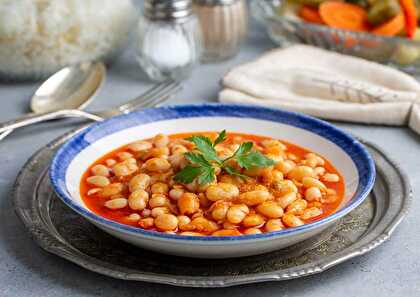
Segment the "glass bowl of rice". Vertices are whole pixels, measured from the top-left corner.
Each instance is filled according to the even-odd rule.
[[[38,0],[5,0],[0,2],[0,80],[15,81],[43,79],[65,66],[85,61],[98,60],[109,62],[118,55],[128,42],[130,32],[134,27],[137,16],[137,9],[131,0]]]

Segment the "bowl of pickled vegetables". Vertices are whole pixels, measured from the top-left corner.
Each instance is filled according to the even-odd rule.
[[[420,32],[419,28],[420,12],[420,2],[416,0],[347,0],[343,1],[331,0],[265,0],[265,1],[252,1],[252,10],[256,18],[264,23],[272,40],[278,44],[285,46],[296,43],[303,43],[313,45],[337,52],[356,56],[398,68],[409,73],[415,74],[420,73]]]

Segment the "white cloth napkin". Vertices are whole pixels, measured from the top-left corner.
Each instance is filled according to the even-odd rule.
[[[275,107],[301,112],[326,119],[372,124],[399,125],[408,125],[415,131],[420,134],[420,91],[420,83],[415,79],[407,74],[387,66],[355,57],[343,55],[318,48],[304,45],[296,45],[287,48],[273,50],[265,54],[257,60],[237,67],[226,74],[222,81],[223,89],[219,94],[219,101],[229,103],[244,103]]]

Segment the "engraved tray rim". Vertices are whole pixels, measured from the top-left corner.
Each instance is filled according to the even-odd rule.
[[[19,201],[23,198],[19,190],[25,182],[23,178],[39,160],[43,153],[54,150],[83,128],[80,128],[67,133],[59,137],[40,149],[29,158],[18,174],[12,191],[13,205],[15,211],[35,242],[46,251],[68,260],[88,270],[119,279],[141,281],[179,286],[194,287],[224,287],[261,282],[286,280],[319,273],[354,257],[362,255],[374,249],[390,238],[391,235],[407,214],[413,199],[412,190],[408,177],[398,164],[387,156],[377,145],[359,139],[363,144],[376,151],[393,168],[400,178],[403,191],[400,196],[401,202],[397,206],[390,204],[389,208],[399,208],[396,214],[384,222],[379,222],[374,229],[383,225],[382,231],[365,243],[368,234],[364,234],[360,239],[343,250],[314,262],[296,266],[291,268],[275,270],[275,271],[232,276],[190,276],[150,273],[139,273],[134,270],[110,264],[87,255],[61,242],[45,229],[35,225],[27,212],[20,207]],[[37,177],[36,184],[43,180]],[[376,173],[383,175],[380,169]],[[118,270],[114,268],[123,268]]]

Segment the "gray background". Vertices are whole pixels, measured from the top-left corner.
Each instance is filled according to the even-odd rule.
[[[409,174],[414,190],[414,202],[411,211],[392,237],[390,241],[368,254],[349,261],[318,275],[285,282],[256,284],[222,289],[199,289],[181,288],[152,284],[116,280],[90,272],[46,252],[39,248],[30,238],[13,212],[10,199],[10,193],[16,175],[27,159],[37,150],[56,137],[77,126],[78,121],[65,121],[40,125],[21,130],[0,144],[0,297],[28,297],[32,296],[55,297],[70,296],[74,297],[87,296],[127,297],[132,296],[248,296],[256,297],[273,296],[325,297],[330,296],[420,296],[420,202],[415,198],[420,189],[419,181],[420,177],[419,136],[404,128],[353,125],[336,123],[340,127],[379,145],[395,159]],[[225,72],[234,66],[252,59],[274,46],[269,40],[260,26],[252,24],[248,40],[239,55],[230,61],[219,64],[201,66],[196,69],[191,79],[185,82],[184,90],[169,102],[172,104],[212,101],[216,100],[219,87],[219,81]],[[96,101],[90,106],[91,110],[107,107],[127,100],[141,93],[150,83],[146,83],[129,50],[110,70],[107,82]],[[28,101],[38,84],[0,84],[0,120],[10,119],[28,111]]]

